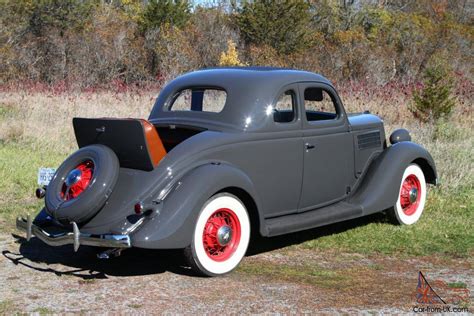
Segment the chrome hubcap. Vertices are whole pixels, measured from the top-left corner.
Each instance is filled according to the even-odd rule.
[[[76,169],[73,169],[68,175],[65,181],[66,186],[70,187],[75,184],[79,181],[81,180],[82,173],[80,170]]]
[[[417,188],[412,188],[409,192],[409,197],[410,203],[415,203],[417,199],[418,193],[418,192]]]
[[[217,232],[217,240],[220,245],[223,246],[227,245],[231,240],[232,238],[232,229],[228,226],[223,226],[219,228]]]

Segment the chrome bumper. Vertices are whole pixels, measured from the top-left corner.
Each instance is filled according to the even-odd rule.
[[[73,221],[73,232],[68,232],[56,234],[52,234],[47,232],[38,226],[32,223],[32,219],[29,215],[26,220],[22,217],[17,217],[16,224],[17,228],[26,232],[26,238],[28,242],[33,235],[47,244],[53,246],[60,246],[68,244],[74,244],[74,251],[77,251],[80,245],[115,248],[131,248],[131,243],[129,235],[114,235],[110,234],[98,235],[85,234],[80,232],[76,224]]]

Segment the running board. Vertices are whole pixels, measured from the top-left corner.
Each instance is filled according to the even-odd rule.
[[[313,228],[351,219],[362,216],[363,212],[361,206],[347,203],[348,202],[339,202],[328,206],[314,210],[300,213],[282,216],[265,220],[266,227],[268,233],[268,237],[280,235],[284,234]]]

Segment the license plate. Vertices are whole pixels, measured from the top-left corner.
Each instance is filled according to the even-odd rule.
[[[43,186],[47,186],[53,177],[56,171],[56,169],[52,168],[39,168],[38,175],[38,185]]]

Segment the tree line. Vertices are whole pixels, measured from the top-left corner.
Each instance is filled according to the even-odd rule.
[[[248,1],[196,2],[181,0],[0,0],[0,85],[30,82],[38,82],[50,85],[63,84],[78,88],[94,87],[116,82],[139,85],[151,82],[164,82],[184,72],[201,68],[229,65],[260,65],[297,68],[318,72],[337,82],[359,80],[381,85],[392,81],[413,82],[422,78],[424,71],[433,64],[442,64],[450,71],[472,79],[473,9],[466,0],[439,1],[435,0],[406,1],[396,0],[296,0],[280,1],[260,0]]]

